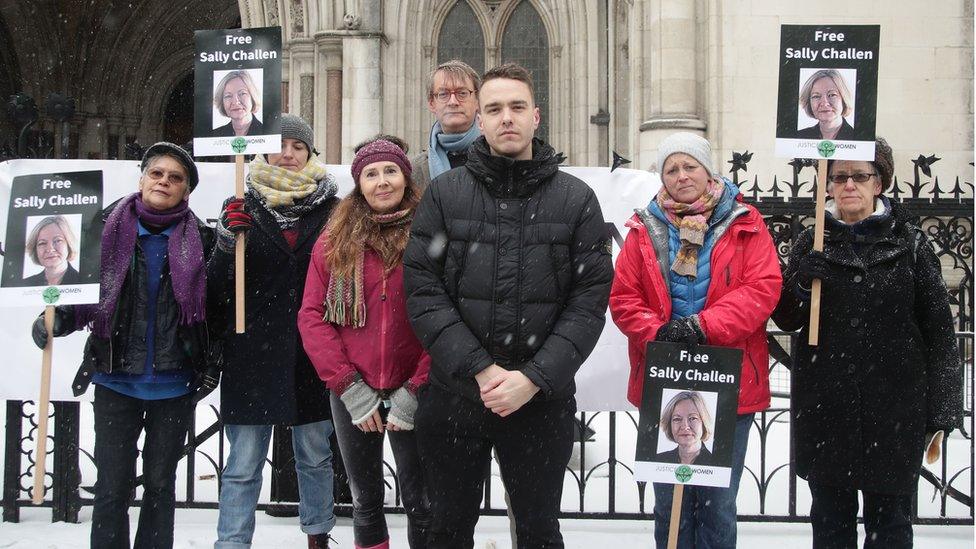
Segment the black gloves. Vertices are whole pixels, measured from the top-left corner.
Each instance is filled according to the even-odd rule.
[[[211,393],[212,393],[219,383],[223,364],[223,345],[221,341],[217,341],[211,340],[209,348],[207,350],[207,366],[204,372],[198,373],[195,385],[196,389],[191,399],[193,404],[195,405]]]
[[[828,277],[829,269],[825,256],[823,252],[812,250],[798,260],[796,279],[804,289],[810,289],[813,279],[819,279],[824,280]]]
[[[58,337],[68,335],[75,331],[73,310],[69,307],[56,307],[55,311],[53,327],[53,336]],[[44,314],[42,313],[35,321],[32,326],[31,336],[33,340],[38,347],[42,349],[46,347],[48,340],[48,336],[44,324]]]
[[[197,387],[191,399],[194,406],[211,393],[212,393],[219,383],[221,372],[219,367],[210,365],[206,371],[198,375],[196,386]]]
[[[661,327],[657,332],[655,340],[663,342],[685,343],[690,346],[698,344],[703,344],[705,341],[705,336],[695,318],[691,317],[686,317],[673,320]]]

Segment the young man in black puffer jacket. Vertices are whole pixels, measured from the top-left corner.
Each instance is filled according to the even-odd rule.
[[[557,519],[564,475],[572,447],[576,407],[574,375],[595,345],[603,328],[612,275],[609,240],[600,206],[592,190],[580,180],[557,169],[564,157],[533,135],[540,120],[528,71],[510,63],[486,72],[479,95],[482,136],[471,147],[467,164],[435,178],[418,208],[404,260],[408,311],[415,331],[433,358],[429,384],[421,390],[415,422],[422,460],[427,476],[433,517],[429,548],[471,548],[491,452],[495,448],[515,517],[519,548],[563,547]]]

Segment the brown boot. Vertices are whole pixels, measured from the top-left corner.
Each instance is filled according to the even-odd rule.
[[[329,542],[333,542],[337,541],[327,533],[322,533],[324,534],[308,535],[308,549],[327,549],[330,547]]]

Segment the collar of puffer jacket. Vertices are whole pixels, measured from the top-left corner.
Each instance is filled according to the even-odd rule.
[[[561,153],[557,153],[551,146],[536,137],[532,140],[533,157],[528,160],[517,160],[491,154],[487,141],[482,135],[470,146],[466,166],[472,173],[478,182],[485,186],[491,195],[497,198],[525,198],[535,193],[538,188],[552,178],[565,158]]]

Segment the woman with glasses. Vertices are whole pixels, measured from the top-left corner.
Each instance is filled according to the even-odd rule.
[[[728,488],[689,486],[684,491],[678,547],[733,548],[736,543],[736,497],[754,413],[768,408],[770,402],[766,324],[779,296],[782,281],[775,248],[759,211],[743,202],[738,187],[712,170],[710,142],[697,135],[680,131],[665,138],[658,147],[658,162],[663,186],[657,195],[625,224],[630,229],[617,260],[609,305],[615,323],[628,338],[631,366],[628,399],[639,408],[643,387],[646,344],[655,341],[734,347],[743,351],[732,459],[731,481]],[[673,484],[654,483],[655,538],[660,549],[667,545]],[[689,440],[684,453],[694,452],[693,441]]]
[[[939,258],[910,214],[881,194],[892,184],[893,154],[885,139],[877,138],[875,161],[830,161],[828,169],[824,251],[812,251],[813,228],[796,237],[784,275],[784,289],[773,319],[782,330],[800,330],[792,370],[792,416],[797,474],[808,481],[812,497],[811,516],[814,548],[855,547],[857,538],[858,490],[863,494],[866,547],[903,548],[912,546],[911,508],[927,436],[959,426],[962,404],[960,360]],[[814,278],[822,281],[818,347],[808,345],[810,288]]]
[[[255,83],[249,72],[245,70],[238,70],[227,73],[218,84],[214,96],[213,102],[219,114],[230,119],[228,123],[213,130],[213,137],[231,137],[236,136],[259,135],[263,133],[263,124],[255,115],[261,108],[261,96]]]

